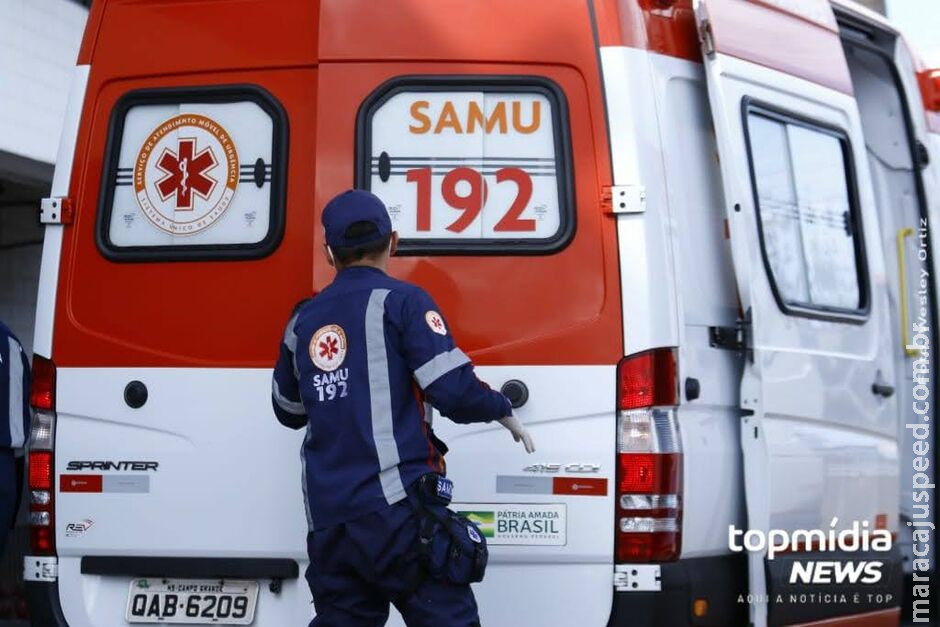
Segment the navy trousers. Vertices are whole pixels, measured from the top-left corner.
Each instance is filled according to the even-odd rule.
[[[13,450],[8,448],[0,448],[0,556],[2,556],[10,530],[14,524],[14,520],[18,506],[18,497],[20,485],[17,471],[15,458]]]
[[[308,534],[307,541],[310,563],[306,575],[313,596],[316,614],[309,627],[380,627],[387,621],[390,604],[394,604],[409,627],[479,627],[478,610],[470,585],[455,585],[443,580],[422,577],[418,551],[418,522],[410,504],[404,500],[381,511]]]

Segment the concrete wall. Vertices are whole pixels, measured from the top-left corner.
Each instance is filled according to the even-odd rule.
[[[0,317],[17,336],[31,357],[41,253],[42,230],[38,223],[35,204],[0,207]]]
[[[855,0],[865,6],[880,13],[885,14],[886,12],[886,0]]]
[[[75,65],[87,15],[86,7],[69,0],[0,0],[0,151],[51,164],[55,160],[72,69]]]

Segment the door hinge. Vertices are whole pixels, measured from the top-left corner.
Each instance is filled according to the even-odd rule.
[[[709,344],[712,348],[716,348],[726,350],[741,351],[745,348],[743,327],[739,324],[733,327],[713,326],[709,327]]]
[[[741,352],[749,362],[754,363],[754,357],[752,319],[752,314],[750,306],[746,311],[743,319],[738,319],[733,327],[717,326],[709,327],[709,343],[712,348]]]
[[[716,49],[712,24],[709,19],[704,19],[699,22],[699,37],[706,55],[710,57],[715,55]]]
[[[606,213],[620,214],[641,213],[645,212],[646,204],[646,190],[644,186],[640,185],[622,185],[605,187],[602,194],[601,201],[602,210]]]
[[[730,350],[739,352],[748,351],[750,346],[751,318],[749,309],[744,320],[739,319],[733,327],[719,326],[713,326],[709,327],[709,343],[711,347],[726,350]]]
[[[74,216],[74,212],[71,200],[66,197],[50,197],[41,200],[40,222],[44,224],[70,224]]]

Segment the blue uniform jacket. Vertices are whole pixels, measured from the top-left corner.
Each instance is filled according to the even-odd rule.
[[[308,427],[301,453],[304,469],[304,493],[310,530],[331,526],[386,507],[406,497],[405,488],[424,473],[445,471],[442,453],[435,445],[425,414],[425,401],[437,409],[442,415],[460,423],[491,421],[511,415],[509,400],[477,379],[469,359],[454,343],[446,323],[431,297],[422,288],[394,279],[375,268],[355,266],[341,271],[328,287],[298,308],[287,325],[273,377],[273,407],[279,422],[293,428]]]
[[[0,321],[0,448],[23,448],[29,435],[30,425],[29,393],[30,373],[28,359],[20,343],[9,328]]]

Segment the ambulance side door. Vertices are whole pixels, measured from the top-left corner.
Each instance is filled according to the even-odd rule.
[[[806,530],[850,527],[853,521],[896,525],[897,472],[896,407],[883,257],[859,114],[835,19],[826,0],[801,0],[779,9],[783,3],[734,0],[696,0],[695,4],[722,173],[729,238],[742,315],[741,328],[745,359],[741,385],[741,437],[748,528],[760,532]],[[752,625],[789,624],[822,619],[826,610],[802,605],[773,602],[777,594],[790,592],[790,563],[779,556],[770,560],[765,548],[748,552]]]

